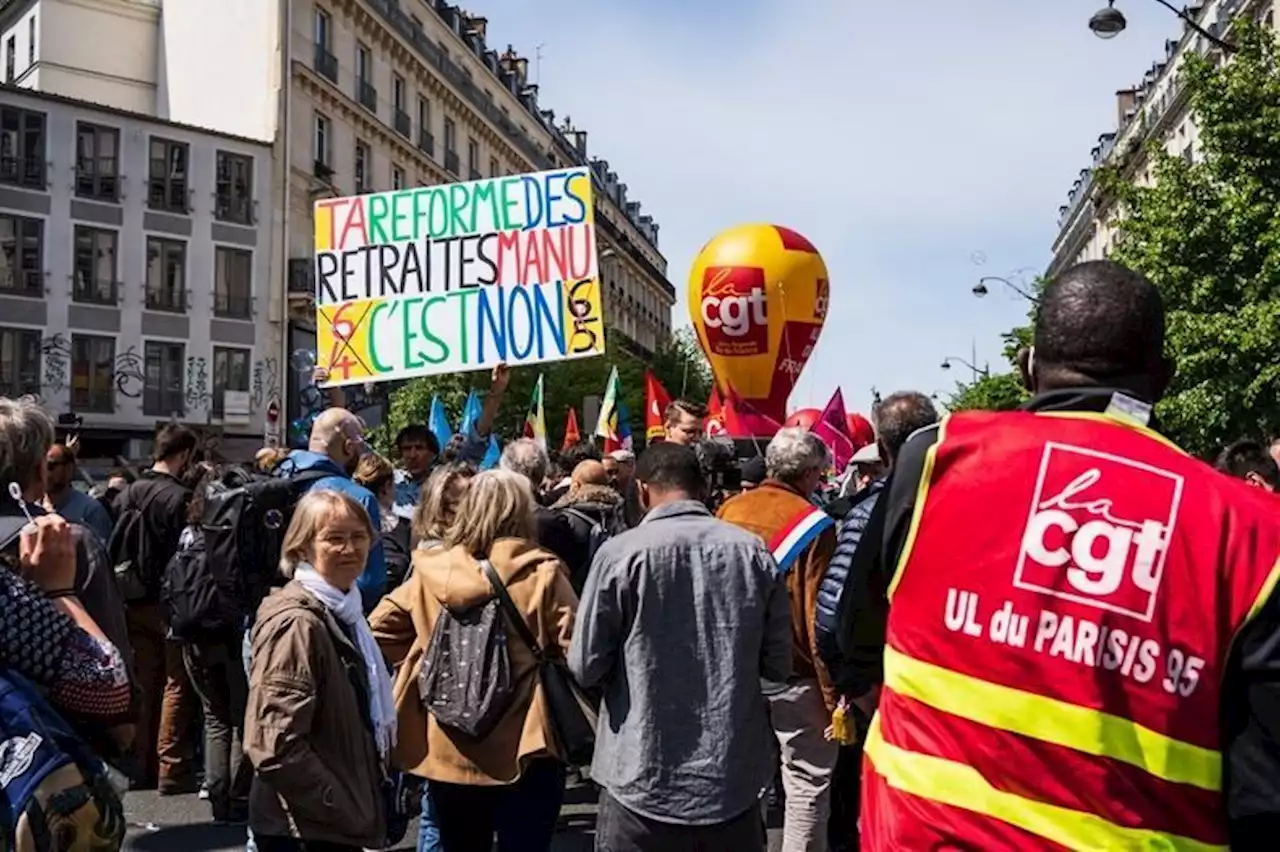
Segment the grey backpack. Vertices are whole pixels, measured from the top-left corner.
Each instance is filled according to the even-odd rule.
[[[424,706],[441,725],[478,739],[487,735],[508,710],[514,698],[505,622],[499,599],[492,599],[462,612],[442,607],[420,670],[418,681],[419,696]]]

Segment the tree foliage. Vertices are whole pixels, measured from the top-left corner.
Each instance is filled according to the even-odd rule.
[[[1241,436],[1275,435],[1280,429],[1280,62],[1274,35],[1259,26],[1243,22],[1236,28],[1238,51],[1231,61],[1219,65],[1206,56],[1189,56],[1181,76],[1198,128],[1204,156],[1194,164],[1154,143],[1147,150],[1155,180],[1146,186],[1135,179],[1132,163],[1121,162],[1100,172],[1100,186],[1114,198],[1119,239],[1112,258],[1144,274],[1160,288],[1167,310],[1167,350],[1179,370],[1169,393],[1156,411],[1165,431],[1188,451],[1204,455]]]
[[[981,410],[1004,411],[1014,409],[1027,398],[1027,393],[1017,372],[1006,372],[983,377],[972,383],[958,383],[956,392],[946,403],[947,408],[953,412],[968,410]]]
[[[494,425],[500,439],[507,440],[520,434],[538,376],[544,374],[544,406],[550,447],[560,447],[570,406],[577,409],[578,426],[584,438],[594,431],[596,423],[584,423],[583,400],[590,395],[603,396],[612,366],[617,366],[633,434],[642,441],[644,425],[644,369],[650,369],[673,397],[682,396],[704,402],[711,390],[711,372],[692,328],[681,328],[647,360],[623,347],[619,333],[607,333],[605,356],[514,368],[505,398]],[[479,371],[413,379],[391,395],[386,420],[373,434],[374,443],[381,451],[388,451],[396,433],[410,423],[427,423],[432,397],[438,395],[448,411],[451,424],[456,428],[468,393],[474,387],[482,396],[488,391],[490,380],[487,374]]]

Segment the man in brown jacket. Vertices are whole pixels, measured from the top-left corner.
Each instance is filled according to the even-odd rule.
[[[770,706],[770,720],[779,743],[786,803],[782,852],[820,852],[826,848],[826,828],[830,804],[830,783],[839,747],[824,737],[834,693],[815,649],[814,618],[818,591],[837,539],[833,520],[809,500],[831,462],[830,452],[818,437],[803,428],[779,430],[766,449],[766,479],[757,487],[725,501],[718,513],[719,517],[763,538],[787,579],[791,607],[793,647],[792,677],[784,684],[763,684]]]

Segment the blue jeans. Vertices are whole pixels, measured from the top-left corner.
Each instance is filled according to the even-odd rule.
[[[444,852],[439,829],[436,818],[435,803],[430,794],[429,782],[424,782],[423,786],[420,818],[416,852]]]
[[[498,852],[547,852],[551,846],[564,793],[565,766],[555,759],[545,758],[529,763],[517,784],[506,786],[473,786],[431,782],[428,793],[434,801],[435,819],[442,848],[452,852],[491,852],[496,832]]]

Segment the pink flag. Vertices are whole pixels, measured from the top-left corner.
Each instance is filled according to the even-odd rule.
[[[849,433],[848,420],[841,390],[837,388],[818,419],[811,428],[812,432],[818,436],[829,448],[832,452],[835,470],[839,472],[844,470],[855,452],[853,439]]]

